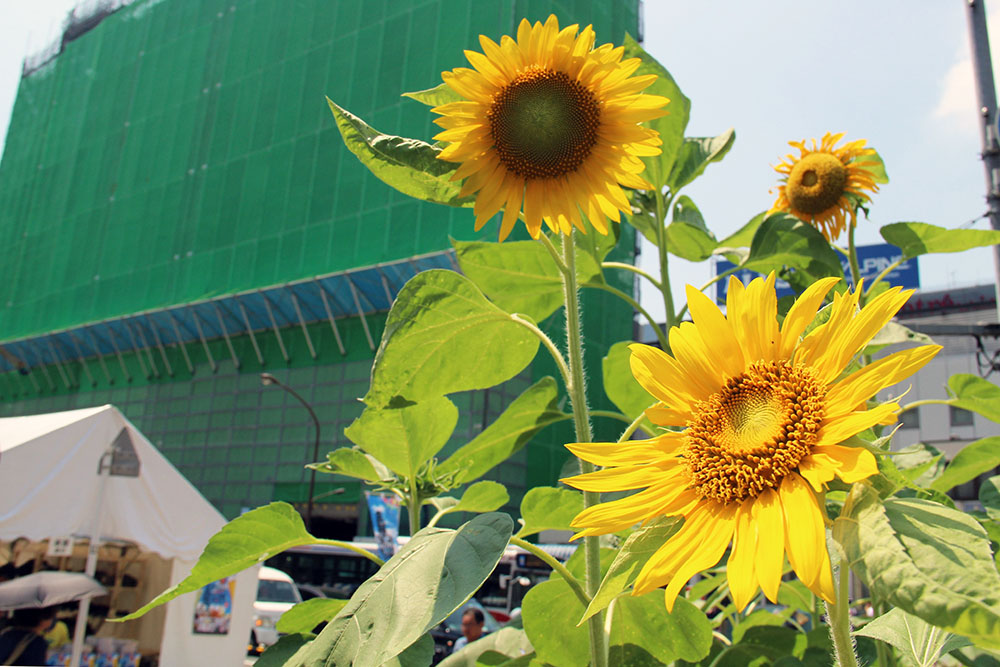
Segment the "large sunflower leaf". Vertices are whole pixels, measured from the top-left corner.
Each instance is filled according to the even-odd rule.
[[[888,346],[903,343],[933,344],[931,337],[926,334],[914,331],[896,321],[889,321],[869,342],[862,352],[866,355],[873,355]]]
[[[385,407],[398,395],[413,402],[461,391],[491,387],[512,378],[530,364],[538,349],[539,339],[487,299],[470,279],[448,270],[429,270],[417,274],[402,288],[387,318],[382,340],[374,361],[371,386],[364,400],[368,406]]]
[[[497,419],[468,443],[460,448],[438,466],[437,471],[440,475],[455,474],[456,485],[476,479],[520,449],[541,429],[548,425],[572,418],[558,409],[558,391],[555,379],[546,376],[530,387],[511,403]]]
[[[956,649],[970,645],[969,640],[963,637],[940,631],[923,620],[900,609],[896,608],[874,619],[858,630],[854,631],[855,635],[866,636],[890,644],[917,667],[933,667],[940,656]]]
[[[449,399],[440,396],[398,407],[376,408],[368,405],[362,413],[344,432],[348,438],[366,452],[376,458],[397,475],[411,479],[415,478],[418,469],[447,443],[457,423],[459,411]]]
[[[948,383],[948,388],[955,398],[954,406],[978,413],[992,421],[1000,423],[1000,387],[978,376],[969,374],[957,374],[950,377]]]
[[[409,541],[374,575],[358,588],[347,604],[310,645],[302,661],[293,663],[288,667],[331,665],[380,665],[401,653],[465,602],[495,568],[509,540],[513,523],[506,514],[492,513],[477,516],[457,530],[426,528],[420,531]]]
[[[430,107],[434,107],[457,101],[463,100],[463,98],[446,84],[442,83],[432,88],[418,91],[404,92],[401,96],[413,99]]]
[[[418,199],[458,207],[472,206],[475,200],[471,197],[459,198],[461,184],[450,180],[459,164],[437,159],[442,149],[420,140],[384,134],[373,128],[360,119],[327,98],[329,105],[346,146],[374,175],[387,184],[405,194]]]
[[[735,132],[732,128],[715,137],[686,137],[666,183],[674,194],[701,175],[710,163],[719,161],[725,157],[735,141]]]
[[[980,488],[979,495],[979,500],[989,518],[995,521],[1000,521],[1000,475],[996,475],[985,480]]]
[[[578,491],[561,488],[547,487],[536,487],[529,490],[522,499],[521,514],[523,525],[516,535],[521,538],[546,530],[571,530],[570,522],[583,509],[583,495]]]
[[[317,597],[296,604],[281,615],[275,627],[277,631],[284,634],[305,633],[311,633],[316,626],[333,618],[347,604],[347,600]]]
[[[497,306],[507,312],[523,314],[539,322],[546,318],[562,306],[564,300],[561,274],[548,251],[536,241],[522,241],[501,243],[452,241],[458,261],[463,273],[479,287]],[[577,253],[577,273],[579,284],[603,281],[600,265],[590,253]]]
[[[924,254],[960,252],[978,247],[989,246],[1000,243],[1000,231],[991,230],[949,229],[922,222],[901,222],[884,225],[880,230],[882,237],[889,243],[899,247],[906,259]]]
[[[684,194],[675,200],[672,222],[666,229],[667,245],[669,252],[684,259],[695,262],[699,262],[708,258],[719,244],[713,233],[708,228],[700,211],[691,199]]]
[[[1000,579],[985,530],[967,514],[931,501],[913,498],[891,498],[883,502],[872,487],[856,483],[848,500],[848,516],[839,516],[834,525],[834,537],[844,549],[852,568],[866,583],[874,595],[938,627],[967,637],[983,648],[1000,648]]]
[[[663,143],[661,155],[643,158],[647,168],[642,175],[659,189],[666,185],[685,140],[684,133],[690,115],[690,100],[685,97],[668,71],[654,58],[645,51],[630,35],[626,34],[624,42],[624,58],[639,58],[642,63],[633,76],[655,74],[658,78],[643,92],[663,96],[671,100],[667,106],[667,115],[644,124],[658,132]]]
[[[605,392],[614,405],[630,419],[634,420],[657,401],[634,378],[630,369],[630,363],[631,353],[628,348],[634,342],[628,341],[620,341],[611,346],[607,354],[602,361],[603,385]],[[649,428],[648,419],[643,422]]]
[[[661,517],[632,532],[618,551],[613,561],[585,612],[582,621],[608,607],[612,601],[631,586],[648,559],[671,537],[679,530],[681,523],[679,517]]]
[[[684,598],[677,598],[672,612],[667,612],[663,602],[662,592],[657,590],[638,597],[625,596],[618,599],[615,604],[609,641],[609,664],[618,665],[669,664],[678,660],[693,663],[705,658],[709,653],[713,639],[711,623],[704,613]]]
[[[269,647],[254,663],[255,667],[282,667],[305,654],[305,648],[315,637],[312,633],[300,633],[288,634],[279,638],[277,642]]]
[[[210,539],[199,559],[186,578],[174,586],[161,593],[151,601],[134,612],[114,621],[125,621],[140,617],[150,610],[188,592],[195,591],[212,582],[235,574],[289,548],[316,543],[317,539],[307,532],[300,514],[289,504],[282,502],[274,502],[266,506],[257,508],[232,520]]]
[[[609,253],[616,247],[621,235],[621,223],[609,222],[608,234],[602,234],[591,228],[585,233],[577,233],[573,235],[575,245],[577,249],[577,260],[578,276],[582,267],[580,265],[582,253],[588,254],[593,260],[595,264],[599,267]],[[590,277],[586,281],[593,282],[603,282],[603,276],[599,273]]]
[[[495,511],[508,502],[509,494],[505,486],[495,481],[483,480],[470,485],[465,491],[457,504],[447,510],[459,513],[459,511],[481,513]]]
[[[374,457],[355,447],[341,447],[326,454],[328,461],[311,464],[307,467],[329,474],[337,474],[356,478],[369,482],[377,482],[391,477],[391,471]]]
[[[764,274],[774,271],[780,272],[787,268],[793,269],[804,278],[815,279],[828,276],[843,276],[843,269],[837,254],[819,231],[794,217],[783,213],[777,213],[766,218],[754,234],[749,255],[743,267]]]
[[[1000,465],[1000,436],[991,436],[973,442],[963,447],[949,463],[942,474],[930,484],[930,489],[944,493],[954,487],[967,482],[982,474]]]

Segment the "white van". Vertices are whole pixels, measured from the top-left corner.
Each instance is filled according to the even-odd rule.
[[[283,613],[303,600],[291,577],[279,570],[269,567],[261,566],[258,576],[258,590],[254,608],[253,623],[250,640],[250,648],[258,653],[277,642],[279,635],[275,627],[278,620]]]

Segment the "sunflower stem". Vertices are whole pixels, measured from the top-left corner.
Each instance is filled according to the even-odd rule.
[[[636,419],[631,422],[627,428],[618,439],[618,444],[629,440],[636,431],[641,428],[641,423],[645,416],[645,412],[642,412]],[[646,432],[653,438],[653,434]],[[649,407],[655,406],[655,403]],[[646,431],[643,427],[642,431]],[[592,414],[596,414],[596,410],[595,412]]]
[[[849,585],[850,571],[842,559],[838,568],[838,584],[834,604],[827,603],[828,620],[838,667],[858,667],[853,641],[851,635],[851,628],[849,612]]]
[[[876,276],[865,291],[865,295],[871,295],[874,287],[883,280],[894,270],[909,259],[902,256],[898,260],[892,263]]]
[[[570,372],[565,359],[552,340],[536,325],[518,314],[513,312],[509,318],[533,333],[539,339],[549,352],[556,364],[560,372],[568,391],[572,382]]]
[[[415,475],[410,478],[410,491],[407,497],[407,505],[410,529],[410,535],[413,536],[416,532],[420,530],[420,504],[419,492],[417,486],[416,476]]]
[[[940,404],[945,405],[953,405],[956,399],[924,399],[911,402],[902,407],[897,415],[924,405]]]
[[[537,546],[520,538],[514,536],[510,538],[510,544],[517,546],[531,553],[551,567],[553,571],[559,573],[571,588],[581,602],[585,607],[589,606],[591,599],[586,593],[578,579],[559,561],[544,550]]]
[[[650,283],[658,289],[661,289],[661,283],[650,274],[647,272],[635,266],[629,264],[618,262],[601,262],[601,268],[616,268],[629,271],[647,279]]]
[[[852,278],[855,290],[860,290],[858,304],[859,308],[864,307],[866,299],[866,293],[861,288],[861,275],[855,241],[855,224],[850,224],[848,232],[848,256]]]
[[[612,411],[598,410],[590,410],[590,417],[604,417],[618,420],[630,425],[623,434],[623,439],[619,439],[619,442],[629,439],[636,430],[641,430],[653,438],[655,434],[649,432],[640,425],[644,415],[640,415],[636,420],[632,421],[624,414]]]
[[[670,282],[667,247],[665,210],[668,209],[673,197],[665,203],[663,194],[658,188],[655,193],[655,199],[657,226],[657,241],[660,264],[660,289],[664,299],[665,315],[665,329],[669,330],[674,324],[676,319]],[[664,346],[664,351],[669,351],[669,346]]]
[[[540,234],[538,239],[541,243],[551,255],[557,268],[564,277],[567,276],[569,269],[563,257],[545,233]]]
[[[584,284],[584,287],[603,290],[616,296],[630,305],[636,311],[645,317],[655,332],[662,348],[667,350],[669,347],[666,336],[650,313],[643,308],[636,300],[626,293],[611,286],[606,284],[594,283]]]
[[[576,442],[590,442],[592,438],[586,394],[579,299],[575,262],[574,231],[562,237],[563,260],[567,269],[563,274],[563,280],[570,379],[567,389],[570,396],[574,417]],[[607,644],[604,628],[604,613],[597,613],[588,620],[591,655],[591,666],[596,667],[607,667]],[[598,589],[600,581],[599,539],[594,536],[587,536],[584,540],[586,571],[586,592],[592,598]],[[584,508],[599,504],[599,493],[583,491]],[[585,474],[595,471],[594,464],[579,458],[581,472]]]

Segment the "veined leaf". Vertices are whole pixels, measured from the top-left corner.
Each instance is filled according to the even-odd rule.
[[[316,637],[310,633],[296,633],[279,637],[278,641],[269,647],[254,663],[255,667],[282,667],[301,657],[305,651],[304,647]]]
[[[995,521],[1000,521],[1000,475],[989,477],[980,488],[979,495],[979,499],[983,506],[986,513],[989,518]]]
[[[570,522],[583,508],[583,493],[567,489],[548,487],[534,487],[526,493],[521,504],[521,516],[524,524],[516,535],[521,538],[546,530],[571,530]]]
[[[668,613],[663,603],[663,595],[657,590],[638,597],[624,596],[615,600],[609,643],[610,665],[630,665],[653,664],[643,660],[648,656],[662,664],[670,664],[678,660],[697,662],[708,656],[712,643],[712,627],[705,614],[684,598],[677,598],[673,611]]]
[[[153,608],[163,604],[183,594],[195,591],[210,583],[237,573],[291,547],[317,543],[316,539],[307,532],[301,517],[291,505],[281,502],[274,502],[269,505],[252,510],[232,520],[210,539],[199,559],[186,578],[134,612],[114,621],[125,621],[140,617]]]
[[[872,155],[867,155],[857,160],[860,162],[874,162],[874,164],[868,165],[853,165],[857,168],[868,172],[872,177],[876,183],[883,184],[889,183],[889,178],[887,174],[884,162],[879,153]]]
[[[804,277],[814,279],[829,276],[843,276],[843,270],[838,256],[820,232],[810,225],[784,213],[776,213],[766,218],[757,230],[751,244],[749,256],[743,266],[748,269],[766,274],[773,270],[780,272],[786,267],[793,269]]]
[[[278,632],[286,634],[311,633],[315,627],[321,623],[329,621],[347,604],[347,600],[317,597],[298,603],[281,615],[275,627]]]
[[[719,161],[728,153],[735,140],[735,132],[732,128],[715,137],[689,137],[685,138],[667,181],[671,191],[675,193],[694,180],[703,173],[709,164]]]
[[[905,258],[912,258],[923,254],[960,252],[978,247],[989,246],[1000,243],[1000,231],[991,230],[949,229],[921,222],[900,222],[883,226],[880,230],[882,237],[889,243],[899,247]]]
[[[457,450],[438,467],[439,474],[455,474],[456,482],[460,484],[476,479],[520,449],[541,429],[548,425],[571,418],[558,409],[558,391],[555,379],[546,376],[530,387],[511,403],[497,419],[471,441]]]
[[[849,499],[849,516],[839,516],[834,525],[834,537],[844,549],[852,568],[866,583],[874,595],[938,627],[967,637],[983,648],[1000,648],[1000,576],[994,562],[986,532],[975,520],[964,513],[930,501],[913,498],[892,498],[883,502],[869,485],[855,484]]]
[[[713,233],[708,228],[700,211],[691,199],[685,195],[681,195],[675,202],[672,223],[666,228],[667,244],[668,251],[675,255],[693,262],[699,262],[708,258],[719,244]]]
[[[348,438],[399,476],[414,479],[418,469],[446,444],[457,424],[458,410],[449,399],[440,396],[400,407],[376,408],[368,405],[362,413],[344,432]]]
[[[864,349],[863,354],[868,355],[873,355],[884,348],[894,344],[909,343],[934,344],[934,341],[928,335],[914,331],[896,321],[889,321],[872,339]]]
[[[347,604],[310,645],[303,661],[289,665],[380,665],[402,652],[459,607],[483,582],[499,561],[511,534],[512,520],[505,514],[491,513],[477,516],[457,530],[426,528],[420,531],[409,541],[374,575],[358,588]]]
[[[356,478],[369,482],[375,482],[392,477],[391,471],[374,457],[357,448],[349,447],[341,447],[328,453],[326,462],[311,464],[307,467],[329,474],[337,474]]]
[[[424,90],[402,93],[402,96],[413,99],[428,106],[433,107],[440,106],[451,102],[460,101],[463,99],[459,94],[455,92],[445,83],[441,83],[434,87]]]
[[[384,407],[398,395],[417,402],[455,392],[490,387],[514,377],[533,360],[540,341],[506,313],[491,303],[469,279],[449,270],[429,270],[416,274],[401,290],[387,318],[382,340],[373,365],[371,387],[364,400],[369,406]],[[490,363],[480,363],[489,358]]]
[[[506,626],[498,631],[484,636],[447,657],[439,663],[439,667],[474,667],[483,663],[477,660],[480,656],[489,651],[505,656],[506,660],[496,663],[506,665],[509,660],[521,657],[533,651],[532,645],[523,629]]]
[[[931,489],[944,493],[954,487],[967,482],[984,473],[1000,465],[1000,436],[992,436],[972,442],[961,449],[955,457],[947,466],[942,474],[930,485]]]
[[[561,275],[551,256],[539,242],[523,241],[499,243],[452,241],[458,261],[463,273],[473,282],[501,309],[507,312],[526,315],[536,322],[544,320],[563,305],[563,291]],[[580,284],[603,280],[600,266],[590,253],[577,253],[577,274]]]
[[[980,377],[969,374],[957,374],[950,377],[948,383],[948,388],[957,400],[954,402],[954,406],[978,413],[992,421],[1000,423],[1000,387]]]
[[[460,511],[481,513],[495,511],[509,501],[509,495],[505,486],[495,481],[484,480],[468,486],[460,500],[450,511]]]
[[[950,633],[927,623],[923,620],[900,609],[895,608],[868,623],[863,627],[855,631],[855,635],[865,636],[882,641],[896,648],[904,656],[918,667],[933,667],[940,656],[958,648],[971,645],[968,639]]]
[[[656,187],[661,188],[668,183],[668,177],[675,166],[675,162],[684,143],[684,132],[688,122],[690,110],[690,100],[685,97],[668,71],[654,58],[647,53],[630,35],[626,34],[624,42],[624,58],[639,58],[642,63],[633,75],[637,76],[655,74],[658,78],[643,92],[667,97],[670,101],[667,107],[667,115],[644,124],[658,132],[663,143],[661,147],[661,155],[643,158],[646,168],[642,175]]]
[[[450,181],[459,164],[437,159],[442,149],[420,140],[384,134],[366,124],[363,120],[355,116],[327,98],[329,105],[346,146],[377,178],[406,195],[422,200],[458,207],[472,206],[475,200],[471,197],[459,198],[461,183]]]

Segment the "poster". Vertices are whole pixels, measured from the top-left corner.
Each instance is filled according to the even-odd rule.
[[[399,527],[400,501],[396,495],[365,492],[371,517],[372,528],[378,548],[377,555],[384,560],[388,560],[395,554]]]
[[[193,629],[194,634],[214,634],[225,635],[229,633],[236,580],[235,577],[227,577],[211,583],[202,588],[195,606]]]

